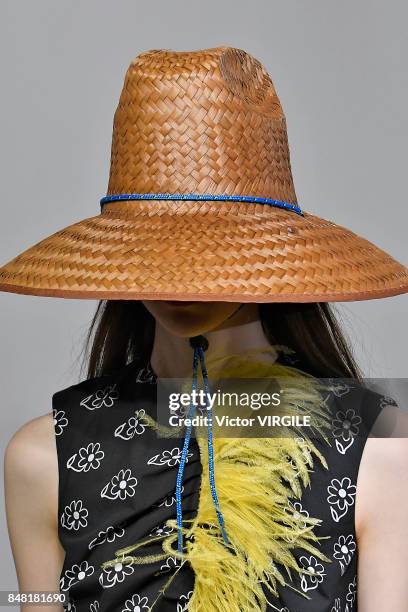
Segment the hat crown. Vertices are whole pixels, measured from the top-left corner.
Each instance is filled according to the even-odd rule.
[[[285,118],[270,77],[260,63],[245,51],[228,47],[189,52],[153,50],[140,54],[129,67],[114,119],[109,192],[101,201],[101,213],[64,228],[34,245],[0,268],[0,290],[43,296],[108,300],[184,300],[271,303],[363,300],[396,295],[408,292],[408,269],[384,251],[346,228],[307,212],[307,205],[297,206],[290,168]]]
[[[258,60],[243,50],[225,46],[193,51],[151,50],[141,53],[131,63],[126,73],[123,87],[114,117],[110,173],[107,194],[112,195],[136,193],[182,193],[245,195],[273,198],[293,203],[297,203],[291,170],[285,117],[270,76]]]

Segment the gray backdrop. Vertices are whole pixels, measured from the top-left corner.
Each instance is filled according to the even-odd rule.
[[[299,204],[306,210],[332,220],[361,234],[407,265],[406,147],[408,93],[406,75],[407,40],[405,3],[395,0],[342,0],[253,0],[159,1],[72,0],[2,0],[0,7],[0,62],[2,91],[0,121],[2,207],[0,235],[2,263],[58,229],[99,212],[99,199],[107,189],[112,121],[127,66],[138,53],[153,48],[188,50],[224,45],[243,48],[262,61],[271,74],[287,118],[293,171]],[[96,306],[96,301],[42,298],[0,293],[1,315],[1,448],[25,421],[49,411],[52,392],[78,381],[78,360],[83,336]],[[379,300],[341,304],[338,311],[352,339],[357,357],[369,377],[406,377],[407,315],[408,295]],[[1,589],[18,588],[3,514],[0,519]]]

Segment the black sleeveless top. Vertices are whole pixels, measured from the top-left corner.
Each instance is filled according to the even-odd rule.
[[[70,598],[64,609],[79,612],[147,612],[173,572],[178,569],[177,576],[157,601],[153,612],[186,612],[194,587],[194,572],[188,563],[179,568],[179,559],[169,556],[165,561],[135,565],[117,563],[114,567],[101,569],[102,562],[115,558],[114,551],[148,537],[165,533],[167,520],[175,517],[175,484],[183,443],[183,439],[159,437],[143,420],[146,413],[156,418],[156,377],[149,362],[144,364],[134,361],[112,374],[83,381],[55,393],[52,398],[59,471],[59,537],[66,554],[60,577],[60,590]],[[293,581],[292,586],[279,587],[279,598],[267,593],[268,611],[289,612],[356,612],[357,548],[354,518],[357,475],[364,446],[372,424],[385,404],[396,404],[393,400],[360,385],[333,379],[329,400],[333,426],[331,447],[323,439],[313,441],[326,458],[329,470],[316,461],[310,479],[310,486],[305,489],[300,500],[289,504],[288,512],[302,516],[320,518],[322,522],[314,529],[317,536],[331,536],[318,544],[332,563],[324,563],[303,549],[295,555],[300,566],[310,571]],[[202,469],[197,439],[191,438],[188,460],[185,466],[183,481],[183,518],[194,518],[197,508]],[[160,542],[151,544],[151,551],[162,552]]]

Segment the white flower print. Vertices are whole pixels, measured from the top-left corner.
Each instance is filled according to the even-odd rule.
[[[132,557],[125,557],[119,561],[112,567],[105,568],[102,572],[99,577],[99,581],[103,588],[110,588],[116,585],[115,584],[123,582],[127,576],[131,575],[134,571],[134,567],[132,564]]]
[[[340,598],[336,598],[333,605],[331,609],[331,612],[341,612],[341,602]]]
[[[126,600],[125,605],[121,612],[141,612],[144,610],[149,611],[150,609],[148,605],[148,597],[142,597],[138,594],[134,594],[131,599]]]
[[[83,561],[79,564],[74,564],[70,569],[65,572],[64,576],[61,577],[60,584],[60,589],[63,591],[67,591],[70,587],[79,582],[90,576],[94,573],[94,566],[89,565],[87,561]]]
[[[163,565],[161,565],[160,570],[158,573],[162,574],[163,573],[167,573],[176,568],[179,568],[182,564],[181,560],[175,557],[169,557]]]
[[[301,521],[302,517],[306,517],[309,518],[309,512],[305,510],[300,502],[294,502],[293,504],[290,500],[284,510],[289,516],[299,522],[300,520],[299,525],[302,529],[306,527],[308,523],[304,520]]]
[[[383,408],[386,406],[390,405],[393,406],[398,407],[398,405],[396,401],[392,398],[389,396],[385,396],[385,395],[381,397],[380,403],[380,407]]]
[[[329,391],[330,391],[337,397],[341,397],[349,393],[351,389],[351,387],[347,384],[343,382],[338,381],[335,379],[328,379],[328,381],[331,381],[331,384],[327,387]]]
[[[334,545],[334,558],[338,560],[340,565],[341,571],[341,575],[343,575],[348,564],[349,564],[356,549],[356,543],[352,534],[346,536],[340,535],[337,541]]]
[[[358,435],[359,430],[359,426],[362,420],[360,416],[356,414],[355,410],[349,409],[345,411],[340,410],[336,412],[336,418],[332,420],[333,430],[333,435],[336,437],[342,437],[346,441],[350,439],[350,437]]]
[[[172,496],[165,497],[163,500],[156,504],[156,507],[170,507],[176,503],[176,498],[173,494]],[[181,491],[182,494],[184,491],[184,486],[182,486]]]
[[[351,483],[351,479],[348,477],[344,477],[341,481],[337,479],[332,479],[330,485],[326,488],[329,494],[327,500],[330,505],[330,509],[333,520],[337,522],[347,514],[348,508],[354,504],[356,492],[356,486]]]
[[[76,612],[76,608],[75,603],[72,599],[63,603],[63,608],[64,612]]]
[[[350,446],[351,447],[355,439],[359,432],[359,426],[363,420],[361,418],[352,408],[345,411],[340,410],[336,412],[336,416],[332,421],[332,429],[335,440],[337,451],[344,455]]]
[[[171,450],[166,450],[162,451],[162,453],[155,455],[148,460],[147,465],[164,465],[166,464],[171,467],[179,464],[181,460],[182,450],[181,448],[176,447]],[[188,462],[188,458],[194,454],[192,453],[187,453],[186,462]]]
[[[163,524],[165,525],[157,527],[151,531],[149,535],[152,536],[167,535],[171,534],[174,530],[173,527]]]
[[[115,429],[114,436],[119,437],[125,440],[131,440],[135,435],[139,435],[143,434],[146,428],[147,422],[144,418],[145,416],[145,410],[141,409],[135,411],[135,414],[126,421],[120,425]]]
[[[324,566],[313,556],[308,557],[303,556],[299,559],[301,566],[311,574],[302,574],[301,581],[301,587],[304,592],[317,588],[318,584],[323,581],[324,573]]]
[[[83,399],[79,404],[89,410],[93,410],[101,408],[102,406],[111,407],[118,398],[118,393],[116,389],[116,384],[112,384],[114,385],[109,385],[102,389],[97,390],[97,391]]]
[[[357,590],[357,576],[355,576],[352,582],[349,583],[348,588],[348,592],[346,596],[346,600],[347,602],[345,610],[345,612],[350,612],[353,610],[354,604],[356,600]]]
[[[91,469],[98,469],[104,456],[104,452],[100,448],[100,442],[94,443],[91,442],[85,447],[80,448],[78,452],[74,453],[67,461],[66,465],[68,469],[71,469],[77,472],[87,472]]]
[[[177,604],[177,612],[187,612],[188,608],[188,603],[193,593],[193,589],[185,595],[181,595]]]
[[[135,493],[135,488],[138,482],[136,477],[132,476],[131,470],[129,468],[125,470],[121,469],[116,475],[111,478],[110,482],[105,485],[101,492],[101,497],[105,497],[112,500],[119,499],[123,500],[127,497],[132,497]]]
[[[284,509],[285,514],[287,514],[290,519],[296,521],[297,525],[300,529],[305,529],[308,524],[303,517],[308,518],[310,514],[305,510],[300,502],[294,502],[294,503],[289,500],[287,504]],[[293,543],[298,537],[295,532],[285,537],[286,540]]]
[[[86,527],[88,523],[87,519],[88,515],[88,510],[83,506],[83,502],[79,499],[80,500],[73,500],[70,504],[66,506],[60,518],[61,525],[69,530],[78,530],[82,527]]]
[[[90,604],[89,612],[98,612],[100,605],[98,601],[96,600]]]
[[[106,542],[113,542],[116,537],[122,537],[126,531],[124,529],[118,526],[108,526],[106,530],[101,530],[95,538],[89,543],[88,548],[91,549]]]
[[[64,429],[68,424],[68,420],[65,415],[65,411],[53,409],[52,411],[53,415],[53,422],[55,431],[55,435],[57,435],[57,436],[62,434]]]

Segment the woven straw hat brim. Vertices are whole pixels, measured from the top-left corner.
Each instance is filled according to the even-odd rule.
[[[384,251],[351,231],[328,220],[306,213],[303,217],[292,212],[263,205],[232,202],[204,202],[184,201],[134,202],[124,201],[106,205],[99,215],[90,217],[62,229],[29,248],[0,268],[0,290],[31,295],[87,299],[118,299],[271,302],[343,301],[379,298],[408,292],[408,270]]]

